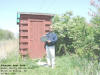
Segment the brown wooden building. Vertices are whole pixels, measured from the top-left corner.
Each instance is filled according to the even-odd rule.
[[[52,22],[51,21],[53,20],[51,20],[53,16],[54,15],[39,13],[33,13],[19,12],[21,13],[17,13],[17,23],[19,26],[19,46],[20,54],[23,56],[27,55],[31,58],[42,58],[45,54],[45,52],[44,43],[40,41],[40,37],[46,34],[49,30],[49,26],[50,26]]]

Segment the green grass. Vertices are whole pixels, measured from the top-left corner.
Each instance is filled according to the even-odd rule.
[[[85,59],[81,59],[76,55],[68,55],[68,54],[64,56],[58,57],[56,57],[56,66],[53,70],[51,67],[48,67],[40,66],[36,64],[38,62],[38,58],[37,60],[33,60],[29,58],[28,58],[24,60],[23,61],[19,55],[16,55],[16,52],[14,55],[14,51],[11,57],[10,55],[7,59],[1,61],[0,63],[3,64],[12,64],[10,65],[15,64],[16,66],[16,64],[20,65],[18,64],[22,64],[26,65],[27,71],[25,72],[16,72],[16,74],[11,74],[14,75],[100,75],[100,65],[99,65],[96,63],[89,62]],[[42,61],[45,61],[45,57]]]
[[[13,73],[15,72],[8,72],[11,73],[7,75],[100,75],[100,64],[99,64],[96,62],[87,61],[87,59],[83,58],[79,58],[77,55],[73,54],[71,55],[67,54],[64,56],[56,56],[56,66],[53,70],[51,67],[46,67],[37,65],[36,63],[37,63],[39,59],[33,60],[29,58],[27,58],[24,60],[22,60],[19,54],[18,49],[15,45],[14,46],[13,44],[11,45],[16,47],[10,47],[12,50],[13,48],[12,53],[11,51],[7,57],[7,59],[4,59],[0,61],[0,65],[4,64],[5,65],[25,65],[26,70],[24,69],[21,69],[22,72],[16,72],[16,74]],[[46,63],[46,59],[44,58],[40,61],[45,61]],[[25,72],[23,72],[23,70],[27,71]],[[13,42],[14,44],[15,44],[15,42]],[[18,44],[17,42],[16,44]],[[1,69],[1,65],[0,67]]]

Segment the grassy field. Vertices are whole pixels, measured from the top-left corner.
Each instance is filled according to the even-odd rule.
[[[16,72],[9,72],[9,74],[7,75],[100,75],[100,64],[96,63],[96,62],[94,63],[90,61],[88,61],[84,58],[79,58],[77,55],[73,54],[71,55],[67,54],[64,56],[56,56],[56,66],[53,70],[51,67],[41,66],[37,65],[37,63],[39,60],[40,59],[31,60],[33,59],[27,58],[23,60],[21,58],[18,52],[18,42],[14,40],[8,40],[10,41],[5,41],[6,43],[12,41],[13,44],[10,44],[8,43],[9,46],[4,46],[9,48],[6,48],[6,49],[7,53],[8,53],[6,59],[2,59],[0,62],[0,65],[11,65],[12,68],[12,65],[17,65],[17,69],[18,68],[20,64],[21,65],[23,66],[20,68],[23,68],[18,70],[21,70],[22,72],[16,70]],[[40,60],[45,62],[46,62],[45,58],[44,57],[43,59]],[[14,69],[15,71],[16,66]],[[11,50],[9,51],[7,51],[7,50]],[[0,66],[1,68],[3,67],[1,66]],[[9,70],[8,68],[7,71]]]
[[[18,41],[16,40],[1,40],[0,43],[0,59],[4,59],[8,57],[6,56],[10,56],[8,55],[13,52],[14,50],[14,52],[18,51]]]

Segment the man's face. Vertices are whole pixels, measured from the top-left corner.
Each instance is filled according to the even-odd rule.
[[[52,26],[50,26],[49,29],[50,32],[53,31]]]

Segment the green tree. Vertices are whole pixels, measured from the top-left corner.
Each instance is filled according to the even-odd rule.
[[[2,39],[6,40],[11,39],[15,39],[14,34],[11,32],[7,30],[0,29],[0,40],[4,40]]]
[[[95,9],[96,10],[91,20],[91,24],[93,25],[95,29],[94,34],[94,38],[95,46],[94,44],[95,48],[94,46],[94,52],[98,59],[99,62],[100,60],[100,37],[99,39],[100,35],[100,5],[98,5],[100,2],[100,0],[97,1],[97,4],[95,0],[91,0],[90,4],[91,2],[91,4]],[[93,12],[94,12],[94,11],[93,10]]]
[[[94,37],[95,35],[95,30],[99,31],[93,26],[95,25],[91,25],[87,23],[84,17],[76,16],[75,18],[74,16],[69,14],[70,13],[65,13],[64,15],[60,16],[57,17],[57,16],[54,17],[53,22],[53,26],[54,30],[57,34],[58,36],[58,40],[56,48],[57,52],[56,50],[57,53],[55,54],[62,55],[63,55],[67,53],[74,53],[80,56],[81,57],[86,57],[90,60],[97,58],[97,56],[95,52],[96,46],[95,41],[94,43],[95,39]],[[56,22],[55,20],[56,17]]]

